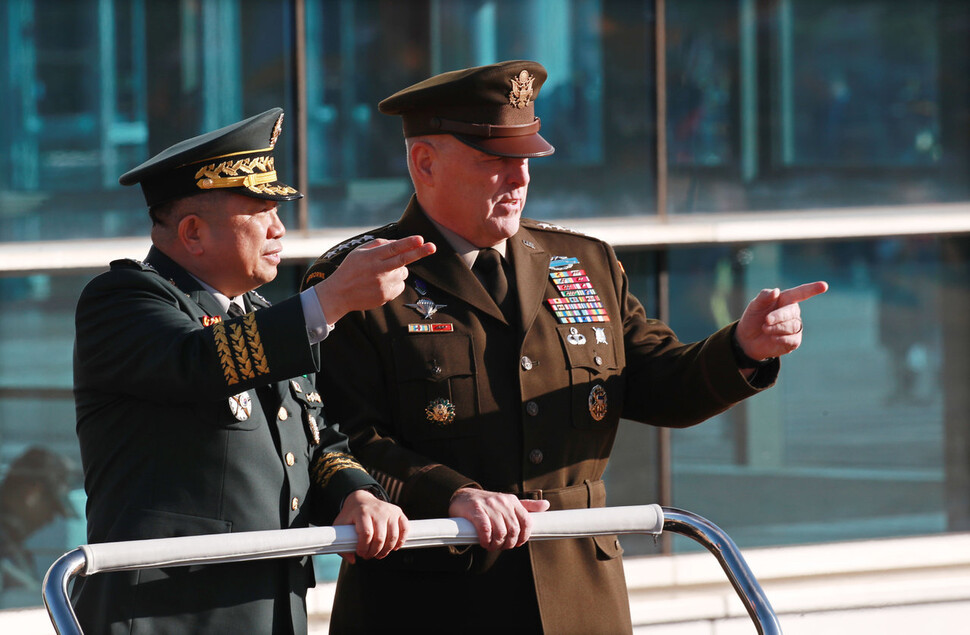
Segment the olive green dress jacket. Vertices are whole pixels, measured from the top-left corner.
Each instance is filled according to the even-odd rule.
[[[300,527],[331,522],[349,491],[379,485],[348,456],[345,436],[325,425],[311,375],[319,365],[318,348],[309,344],[299,297],[271,306],[255,292],[246,294],[247,315],[229,320],[214,297],[177,264],[153,247],[146,262],[118,261],[86,286],[77,305],[74,373],[77,425],[87,496],[87,530],[90,543]],[[305,593],[314,583],[311,562],[305,557],[231,564],[183,567],[97,575],[81,579],[73,592],[77,613],[85,633],[306,633]]]
[[[610,245],[554,225],[525,220],[507,244],[518,308],[508,319],[413,199],[400,221],[341,244],[320,258],[306,274],[305,285],[323,280],[352,248],[374,237],[397,238],[417,233],[438,246],[438,252],[411,265],[404,294],[380,308],[347,315],[320,348],[330,362],[317,378],[328,414],[350,436],[354,454],[411,518],[447,517],[450,498],[461,487],[476,487],[551,501],[551,510],[605,506],[606,494],[602,479],[621,417],[657,426],[686,427],[707,419],[760,390],[739,373],[730,342],[733,325],[696,344],[682,344],[663,323],[646,318]],[[536,542],[495,556],[479,548],[403,550],[380,562],[363,562],[341,569],[331,626],[332,632],[391,632],[402,624],[420,626],[423,632],[483,632],[622,633],[632,628],[617,536]],[[773,383],[778,363],[759,373],[759,387]],[[367,602],[380,597],[381,611],[374,611]]]

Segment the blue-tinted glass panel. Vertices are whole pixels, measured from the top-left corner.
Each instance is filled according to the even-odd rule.
[[[671,255],[671,324],[683,340],[699,339],[727,320],[737,319],[746,304],[760,289],[825,279],[831,283],[830,292],[801,304],[805,326],[803,347],[784,360],[777,385],[696,428],[672,431],[674,504],[701,513],[724,527],[741,546],[770,545],[918,534],[966,529],[970,515],[966,494],[969,454],[963,427],[968,413],[965,386],[968,380],[966,286],[969,281],[966,239],[913,238],[809,244],[678,250]]]
[[[310,209],[312,226],[378,225],[398,218],[413,190],[407,172],[400,118],[379,114],[377,102],[399,90],[436,73],[511,59],[533,59],[542,63],[550,73],[536,102],[536,113],[542,121],[542,134],[558,149],[552,157],[531,160],[532,190],[527,215],[544,218],[642,213],[653,205],[653,155],[648,149],[653,138],[652,13],[646,3],[627,0],[464,0],[403,3],[384,0],[365,0],[351,3],[310,0],[307,4],[307,79],[309,139]]]
[[[0,93],[0,118],[6,123],[0,130],[0,241],[69,239],[143,235],[149,230],[140,189],[119,186],[118,176],[175,142],[228,124],[274,106],[289,107],[292,43],[288,1],[238,0],[227,2],[170,2],[166,0],[12,0],[2,4]],[[277,147],[277,168],[284,174],[295,174],[290,141],[285,133]]]
[[[903,5],[893,0],[789,0],[773,3],[738,0],[718,3],[688,0],[667,4],[667,156],[670,168],[667,197],[671,213],[777,210],[849,206],[896,205],[968,200],[970,193],[967,180],[970,124],[965,116],[970,100],[967,78],[970,56],[965,45],[970,29],[970,5],[960,0],[939,0]]]
[[[79,453],[75,434],[71,360],[74,332],[73,312],[75,303],[86,276],[34,276],[23,278],[0,278],[0,294],[5,299],[0,306],[0,566],[0,609],[40,604],[40,582],[51,563],[64,552],[85,541],[84,498],[79,468]],[[52,462],[62,463],[64,478],[52,483],[48,477]],[[74,509],[74,517],[55,511],[62,496],[70,501],[63,509]],[[35,447],[54,456],[38,457],[29,451]]]

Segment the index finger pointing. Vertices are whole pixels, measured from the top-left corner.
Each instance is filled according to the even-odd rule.
[[[823,281],[814,282],[803,284],[793,288],[784,290],[779,296],[776,302],[776,306],[782,306],[800,302],[815,296],[826,292],[829,287],[828,283]]]
[[[401,264],[408,264],[434,252],[434,245],[431,243],[426,243],[422,237],[417,235],[414,235],[403,238],[386,242],[379,246],[373,248],[381,260],[388,260],[398,256],[403,256]]]

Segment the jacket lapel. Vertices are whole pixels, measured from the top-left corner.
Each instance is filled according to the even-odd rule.
[[[419,278],[488,314],[503,322],[507,323],[503,314],[484,288],[447,241],[427,218],[413,196],[410,203],[398,224],[401,238],[411,235],[421,235],[426,241],[433,242],[438,249],[434,254],[409,265],[409,277]]]
[[[519,231],[507,241],[507,248],[511,253],[515,276],[521,327],[523,333],[527,332],[541,309],[548,275],[550,256],[534,234],[520,225]]]

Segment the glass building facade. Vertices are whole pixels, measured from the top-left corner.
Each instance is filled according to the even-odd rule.
[[[130,243],[147,252],[149,222],[140,191],[118,185],[118,175],[171,144],[278,105],[288,111],[276,167],[308,197],[281,208],[294,249],[265,295],[275,301],[294,293],[315,246],[398,218],[410,195],[399,119],[378,114],[377,101],[433,73],[508,59],[536,59],[550,71],[536,108],[556,155],[531,161],[532,184],[526,215],[611,238],[648,314],[668,321],[683,341],[699,339],[735,319],[758,290],[825,279],[831,291],[804,304],[805,344],[785,360],[776,387],[691,430],[663,431],[632,423],[623,425],[607,475],[612,505],[660,502],[698,512],[719,524],[743,547],[970,531],[970,284],[970,6],[962,0],[413,0],[8,0],[0,3],[0,357],[0,481],[23,452],[40,445],[78,464],[72,393],[73,309],[81,287],[108,263],[90,257]],[[30,579],[3,583],[0,608],[40,604],[35,584],[55,557],[85,541],[83,520],[58,518],[26,538]],[[628,556],[688,547],[624,540]],[[70,484],[72,504],[83,519],[84,492],[77,477]],[[9,519],[17,490],[9,486],[1,498]]]

